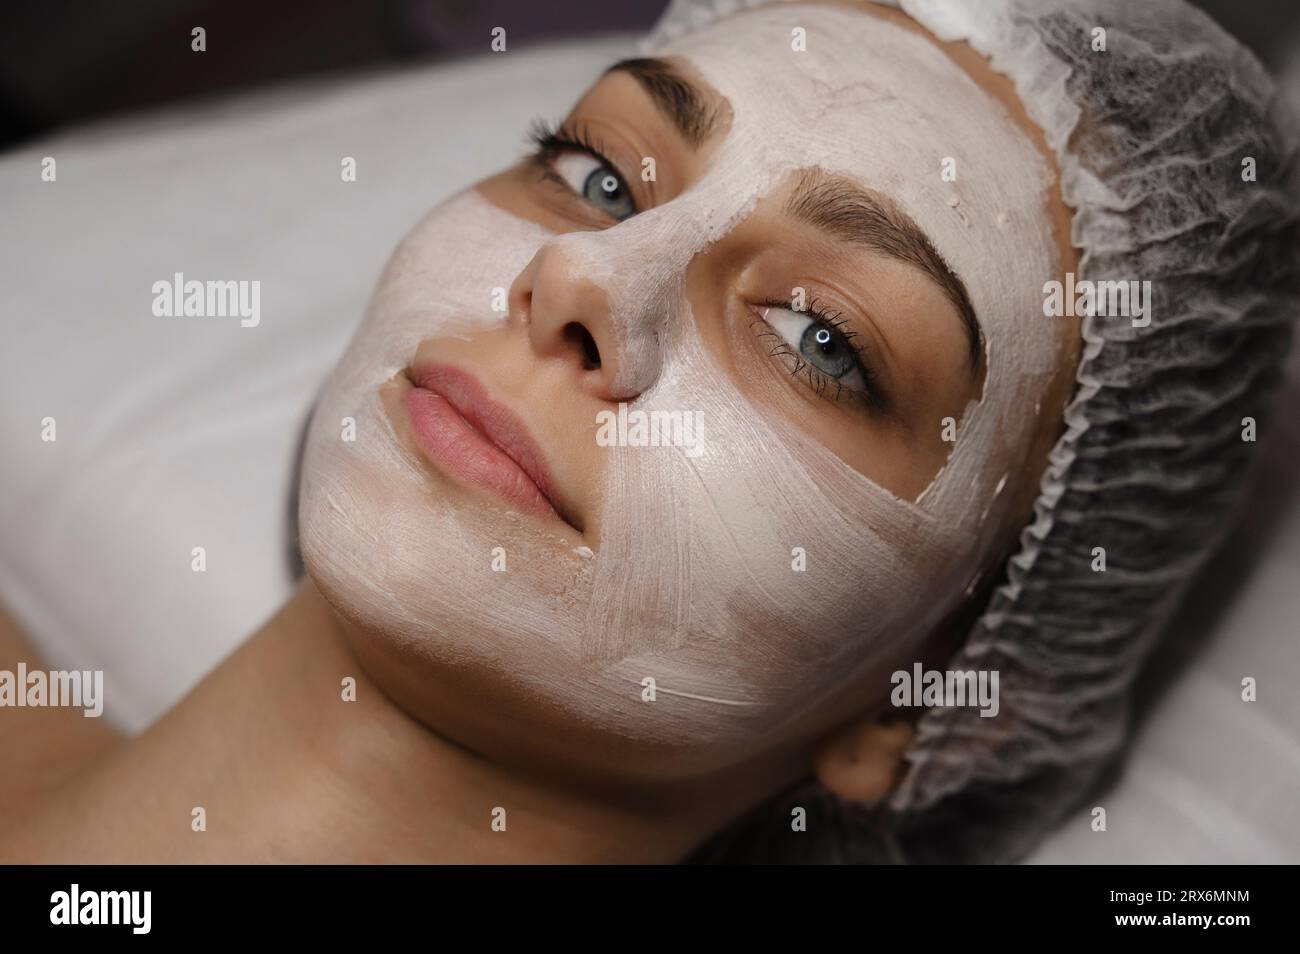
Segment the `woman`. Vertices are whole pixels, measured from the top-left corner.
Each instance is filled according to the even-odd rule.
[[[82,769],[17,794],[0,845],[5,860],[668,861],[697,858],[981,859],[1015,857],[1081,796],[1120,743],[1126,688],[1170,603],[1213,543],[1241,481],[1243,417],[1261,417],[1294,312],[1294,206],[1278,187],[1289,147],[1265,115],[1270,91],[1256,64],[1202,17],[1172,4],[1130,14],[1007,3],[967,23],[960,4],[920,4],[909,15],[853,2],[672,10],[646,53],[605,73],[556,128],[538,130],[535,155],[432,211],[399,246],[314,415],[303,461],[299,528],[308,577],[291,603],[160,722],[129,744],[89,739],[65,724],[42,746],[100,748]],[[915,701],[898,675],[942,669],[983,673],[997,694],[983,707]],[[1091,304],[1061,289],[1119,281]]]

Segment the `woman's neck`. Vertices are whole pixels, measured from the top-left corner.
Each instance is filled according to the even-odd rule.
[[[718,821],[672,811],[654,813],[548,784],[494,763],[419,724],[384,696],[359,667],[336,616],[311,582],[306,580],[283,609],[149,730],[45,799],[41,808],[0,843],[0,860],[88,862],[668,862],[682,858]],[[504,831],[492,823],[504,808]],[[347,678],[355,680],[354,692],[344,692]]]

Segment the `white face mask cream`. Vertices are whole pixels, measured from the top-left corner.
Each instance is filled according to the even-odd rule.
[[[927,38],[853,9],[801,5],[760,8],[721,21],[652,52],[680,58],[729,102],[732,120],[703,177],[680,195],[608,229],[555,234],[501,210],[475,192],[461,194],[430,213],[395,253],[360,329],[319,404],[308,443],[301,499],[302,548],[311,573],[342,614],[419,665],[430,693],[454,693],[458,680],[491,686],[504,721],[574,727],[608,743],[585,752],[556,736],[554,756],[572,761],[626,758],[616,771],[636,772],[636,759],[653,751],[659,776],[699,774],[812,738],[888,691],[888,673],[942,620],[985,564],[1009,502],[1003,490],[1038,425],[1035,409],[1055,369],[1067,325],[1042,319],[1040,288],[1055,274],[1058,256],[1044,204],[1049,167],[1000,106]],[[980,398],[962,413],[948,462],[917,500],[903,500],[866,478],[805,433],[750,403],[703,344],[684,286],[688,266],[796,171],[816,167],[887,195],[920,226],[964,284],[984,330],[987,369]],[[619,356],[616,389],[632,411],[698,414],[704,438],[694,447],[605,446],[601,534],[594,553],[500,509],[461,506],[434,493],[421,462],[400,444],[378,399],[378,388],[408,365],[421,341],[502,327],[505,317],[489,307],[493,287],[506,287],[543,246],[605,292]],[[356,418],[356,442],[340,441],[340,421]],[[940,177],[944,157],[956,158],[956,181]],[[791,49],[793,29],[806,30],[807,52]],[[493,550],[501,547],[508,570],[493,571]]]

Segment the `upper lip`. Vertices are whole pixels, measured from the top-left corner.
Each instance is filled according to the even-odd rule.
[[[455,408],[467,422],[520,467],[559,516],[581,533],[580,527],[561,505],[543,453],[525,423],[505,405],[492,399],[485,387],[471,374],[448,364],[429,364],[406,369],[406,376],[413,386],[437,393]]]

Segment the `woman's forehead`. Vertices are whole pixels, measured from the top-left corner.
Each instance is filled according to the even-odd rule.
[[[780,135],[835,139],[856,127],[869,129],[875,139],[888,141],[900,160],[908,156],[929,164],[908,168],[908,175],[921,181],[941,163],[952,175],[951,191],[960,191],[962,178],[1015,179],[1014,155],[1033,153],[1034,178],[1043,186],[1036,196],[1019,190],[1035,211],[1046,211],[1061,272],[1078,270],[1078,250],[1070,243],[1072,210],[1062,201],[1056,155],[1037,124],[1030,118],[1011,80],[991,67],[986,58],[962,41],[941,41],[904,12],[865,0],[816,0],[812,2],[777,2],[718,19],[661,46],[657,52],[677,61],[707,87],[722,91],[722,107],[730,112],[733,99],[758,103],[750,109]],[[750,82],[736,83],[736,60],[749,63]],[[990,161],[981,167],[974,145],[984,143]],[[1015,192],[1001,197],[1004,205],[1014,204]],[[823,154],[829,162],[835,154],[833,143]],[[792,96],[794,84],[802,88],[802,96]],[[908,148],[920,143],[920,156]]]
[[[1048,201],[1055,194],[1055,171],[994,95],[984,90],[933,41],[916,31],[844,6],[777,4],[726,17],[677,39],[654,52],[683,60],[729,107],[732,119],[724,142],[714,155],[704,184],[713,197],[739,191],[763,196],[795,169],[818,167],[888,197],[915,221],[968,287],[985,324],[1014,324],[1019,335],[1027,315],[1041,314],[1042,283],[1056,277],[1063,259]]]

